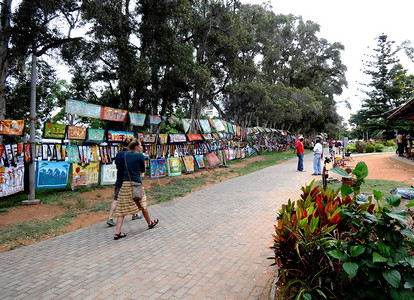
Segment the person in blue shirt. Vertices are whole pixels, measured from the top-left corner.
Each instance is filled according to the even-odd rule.
[[[141,177],[141,173],[145,173],[145,160],[144,156],[141,152],[142,148],[141,143],[137,140],[133,140],[129,145],[130,152],[126,152],[124,155],[124,160],[125,166],[123,171],[122,186],[119,192],[116,215],[117,215],[116,230],[114,237],[115,240],[126,237],[126,234],[121,232],[122,224],[125,216],[131,214],[135,214],[140,210],[141,210],[146,221],[150,230],[157,225],[159,221],[158,219],[151,220],[149,212],[147,207],[145,191],[143,191],[143,196],[141,200],[135,202],[132,197],[132,184],[142,184]]]
[[[117,202],[119,191],[122,185],[125,165],[124,158],[125,153],[129,151],[128,147],[129,143],[133,141],[133,138],[128,138],[123,141],[122,146],[123,144],[123,149],[119,152],[117,154],[115,160],[117,171],[117,178],[115,183],[114,192],[114,198],[111,204],[108,218],[106,222],[109,226],[115,226],[116,224],[113,219],[113,215],[115,211],[117,204]],[[132,220],[141,219],[142,217],[142,213],[138,213],[132,216]]]

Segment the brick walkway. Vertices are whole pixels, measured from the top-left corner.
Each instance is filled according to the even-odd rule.
[[[152,218],[160,218],[160,224],[150,231],[143,220],[133,221],[127,217],[122,230],[129,236],[117,241],[113,240],[114,228],[109,228],[103,222],[28,246],[0,254],[0,299],[214,299],[260,299],[267,285],[273,278],[275,267],[269,267],[272,261],[267,259],[273,253],[268,247],[272,245],[272,235],[278,209],[288,198],[295,199],[299,196],[301,186],[317,177],[312,176],[312,154],[305,156],[305,172],[296,172],[297,159],[223,182],[181,198],[149,207]]]

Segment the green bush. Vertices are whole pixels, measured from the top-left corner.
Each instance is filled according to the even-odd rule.
[[[365,142],[357,141],[356,144],[356,152],[359,153],[363,153],[365,148],[366,144]]]
[[[353,153],[357,152],[356,151],[356,144],[352,143],[353,144],[348,144],[347,151]]]
[[[365,145],[364,152],[369,153],[371,153],[375,151],[375,146],[372,144],[368,143]]]
[[[397,145],[395,141],[391,140],[387,140],[385,144],[386,147],[390,147],[395,146]]]
[[[381,143],[374,143],[375,151],[376,152],[382,152],[384,147]]]

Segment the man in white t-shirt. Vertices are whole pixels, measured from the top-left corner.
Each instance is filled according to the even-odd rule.
[[[314,149],[313,147],[314,155],[313,167],[314,173],[311,175],[321,175],[321,162],[323,150],[321,139],[318,137],[315,144]]]

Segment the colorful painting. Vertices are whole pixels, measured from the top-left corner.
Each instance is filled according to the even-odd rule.
[[[163,119],[159,116],[155,115],[149,115],[149,124],[152,125],[157,125],[161,123]]]
[[[205,168],[204,158],[203,155],[194,155],[194,158],[196,162],[199,169],[201,169]]]
[[[24,191],[24,163],[19,163],[15,166],[5,167],[0,167],[0,197],[11,195],[19,192]]]
[[[65,138],[66,130],[66,125],[62,124],[45,123],[44,125],[43,136],[44,138],[57,139],[63,139]]]
[[[68,162],[71,163],[80,163],[81,161],[79,155],[78,146],[74,145],[67,145],[66,148],[68,158]]]
[[[6,135],[19,136],[23,135],[25,125],[25,121],[23,120],[1,120],[0,123],[0,134]]]
[[[143,126],[145,124],[146,114],[138,113],[133,113],[129,112],[128,114],[129,114],[131,124],[135,126]]]
[[[68,162],[46,161],[38,161],[36,165],[36,173],[35,188],[38,189],[66,188],[69,176],[70,165]]]
[[[141,143],[156,143],[157,138],[157,134],[150,134],[138,133],[138,139],[139,139]]]
[[[205,140],[213,140],[214,139],[212,135],[213,134],[207,133],[209,134],[204,134],[202,135]]]
[[[211,133],[211,129],[210,124],[208,119],[201,119],[200,118],[199,123],[204,133]]]
[[[168,134],[159,134],[158,136],[159,140],[159,144],[167,144],[168,138]]]
[[[102,107],[101,119],[110,121],[123,122],[125,121],[128,111],[115,108],[107,107],[103,106],[105,107]]]
[[[184,130],[184,132],[188,132],[189,129],[191,125],[192,119],[182,119],[183,126]]]
[[[70,140],[86,140],[87,128],[84,127],[72,126],[67,126],[67,138]]]
[[[210,166],[213,167],[217,166],[221,164],[219,159],[215,153],[213,152],[209,152],[211,153],[206,153],[205,155]]]
[[[91,163],[83,167],[81,165],[77,163],[73,163],[72,166],[72,180],[71,185],[72,189],[73,189],[92,186],[98,185],[99,181],[99,163],[97,162],[91,162]]]
[[[167,164],[166,159],[151,159],[150,162],[150,178],[159,178],[166,177],[167,173]]]
[[[101,118],[101,112],[102,108],[101,106],[71,99],[67,99],[66,102],[66,108],[65,106],[66,113],[73,114],[80,116],[95,118]]]
[[[117,177],[117,169],[115,163],[111,163],[113,164],[105,164],[101,165],[101,185],[110,185],[115,184]]]
[[[105,129],[96,129],[88,128],[87,131],[87,141],[90,142],[104,142],[105,140]]]
[[[193,156],[186,156],[182,157],[183,163],[187,174],[188,173],[194,173],[195,168],[194,164],[194,160]]]
[[[213,119],[211,120],[214,124],[214,128],[215,127],[217,132],[224,132],[225,130],[225,128],[223,124],[222,120],[218,119]]]
[[[121,142],[125,140],[126,138],[130,137],[134,138],[134,134],[133,132],[117,131],[108,130],[108,141],[111,142]]]
[[[188,140],[186,140],[186,135],[184,134],[169,134],[170,143],[184,143]]]
[[[181,162],[180,158],[168,158],[168,175],[171,176],[176,176],[181,175]]]
[[[187,134],[187,137],[190,142],[193,141],[203,141],[203,139],[201,135],[202,134]]]

